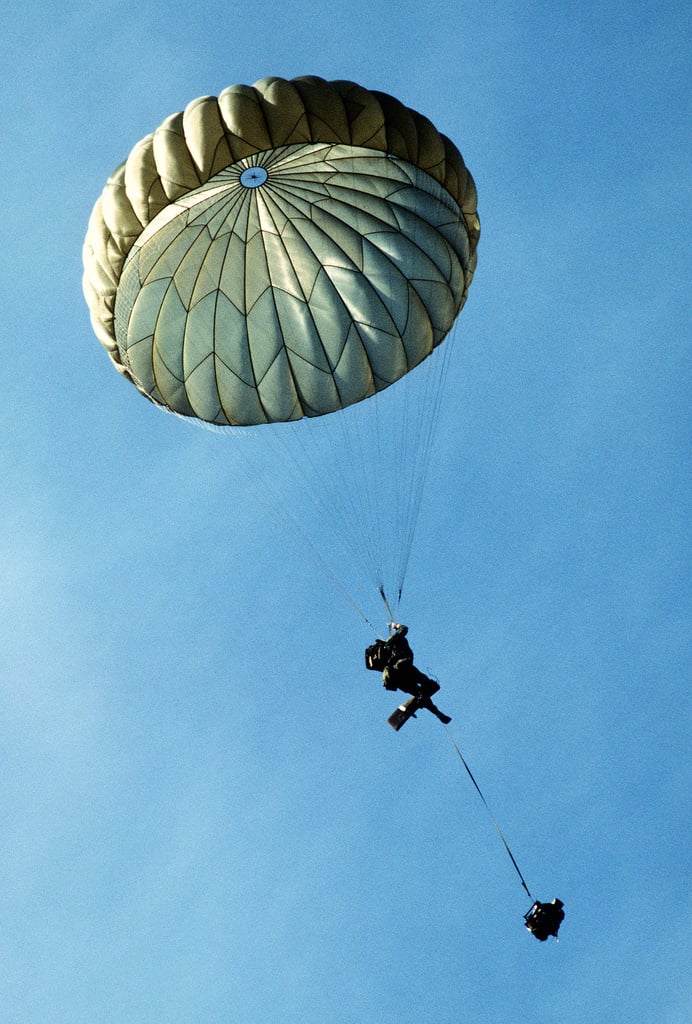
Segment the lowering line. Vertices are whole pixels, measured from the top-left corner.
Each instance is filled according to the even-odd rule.
[[[527,886],[523,876],[513,855],[502,831],[490,808],[467,763],[463,756],[462,752],[453,738],[449,730],[445,726],[445,730],[452,745],[470,778],[489,814],[516,871],[523,887],[532,903],[535,903],[534,899]]]

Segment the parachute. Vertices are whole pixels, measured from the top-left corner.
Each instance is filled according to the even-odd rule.
[[[330,417],[380,394],[430,357],[449,333],[466,300],[475,268],[479,226],[475,185],[457,148],[423,116],[390,96],[347,82],[305,77],[290,80],[267,78],[195,100],[136,145],[110,178],[91,215],[83,250],[83,287],[94,330],[116,368],[148,399],[173,413],[220,427],[248,427]]]
[[[223,430],[259,428],[246,465],[256,478],[256,462],[270,438],[284,468],[289,462],[325,510],[320,530],[341,519],[343,537],[363,567],[374,567],[373,578],[392,620],[381,559],[385,534],[398,540],[394,589],[400,598],[430,454],[445,360],[434,363],[464,304],[475,270],[480,227],[474,181],[456,147],[427,118],[388,95],[349,82],[303,77],[290,80],[267,78],[195,100],[137,144],[108,181],[93,210],[83,249],[83,288],[95,332],[117,370],[154,404],[179,416]],[[557,934],[563,904],[534,904],[524,922],[538,939]],[[413,399],[378,406],[381,396],[404,392],[421,363],[436,371],[418,378]],[[533,899],[503,834],[488,808],[525,891]],[[378,492],[386,498],[385,529],[374,512]],[[449,738],[486,807],[487,803],[451,734]],[[275,501],[283,521],[291,504]],[[321,444],[325,458],[313,460]]]

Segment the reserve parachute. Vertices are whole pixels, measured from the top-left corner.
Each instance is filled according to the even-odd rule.
[[[267,78],[195,100],[136,145],[124,163],[113,173],[93,210],[83,250],[83,286],[94,330],[118,371],[152,402],[174,413],[225,428],[333,418],[359,403],[365,406],[431,356],[451,330],[465,302],[475,268],[479,229],[476,188],[458,150],[429,120],[392,97],[348,82],[305,77],[291,80]]]

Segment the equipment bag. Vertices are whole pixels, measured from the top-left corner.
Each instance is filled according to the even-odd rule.
[[[365,660],[366,668],[372,670],[381,671],[385,668],[388,658],[388,653],[385,641],[378,639],[375,643],[368,647],[365,652]]]

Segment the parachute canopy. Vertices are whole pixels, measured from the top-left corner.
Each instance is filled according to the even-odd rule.
[[[117,368],[148,398],[176,413],[221,425],[247,425],[320,416],[350,406],[388,387],[425,359],[447,334],[464,303],[475,267],[479,226],[474,183],[456,147],[425,118],[389,96],[346,82],[307,77],[290,80],[271,78],[226,89],[219,97],[199,97],[138,144],[109,180],[92,213],[84,246],[84,290],[95,331]]]

